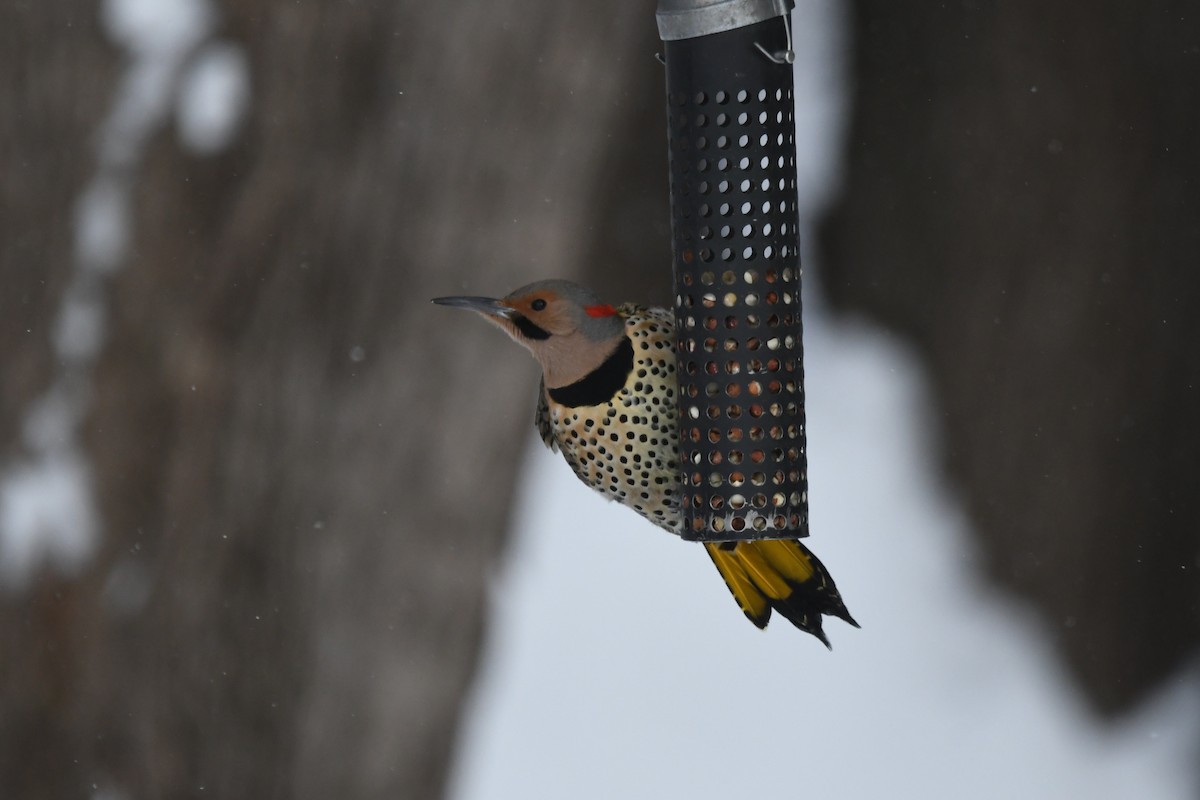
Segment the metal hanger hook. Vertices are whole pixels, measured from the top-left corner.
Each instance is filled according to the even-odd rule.
[[[755,46],[767,59],[776,64],[782,65],[795,63],[796,54],[793,47],[790,29],[790,13],[783,15],[787,45],[785,50],[773,53],[768,51],[762,44],[755,42]]]

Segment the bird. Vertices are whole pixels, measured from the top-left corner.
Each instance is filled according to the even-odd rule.
[[[674,535],[681,535],[684,527],[676,400],[677,386],[673,313],[665,309],[627,303],[615,306],[601,302],[591,290],[568,280],[552,279],[533,282],[502,297],[452,296],[433,298],[434,304],[476,312],[530,352],[542,369],[534,423],[545,446],[562,454],[580,481]],[[831,575],[819,559],[799,540],[769,539],[702,544],[744,614],[757,628],[765,629],[774,611],[831,648],[823,627],[823,615],[835,616],[856,627]]]

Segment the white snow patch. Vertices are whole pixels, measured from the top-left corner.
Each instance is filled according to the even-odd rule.
[[[67,360],[73,362],[92,361],[97,356],[104,337],[106,310],[104,304],[96,298],[77,293],[68,292],[64,297],[53,333],[55,352]]]
[[[85,187],[76,203],[74,244],[76,269],[111,274],[126,257],[130,232],[129,211],[129,193],[125,178],[111,169],[99,174]]]
[[[830,89],[849,86],[847,27],[843,18],[847,12],[844,4],[827,0],[798,0],[793,15],[793,44],[797,55],[794,72],[794,107],[797,141],[798,214],[801,220],[814,218],[829,201],[838,187],[848,98],[848,91],[835,91]]]
[[[0,482],[0,552],[0,582],[14,589],[21,589],[43,564],[68,574],[76,570],[91,557],[97,544],[96,515],[91,495],[87,465],[77,452],[70,450],[50,454],[6,472]]]
[[[134,60],[160,57],[170,60],[176,58],[179,53],[186,50],[210,30],[215,21],[215,13],[210,0],[104,0],[101,5],[101,20],[110,38],[129,53]]]
[[[106,0],[102,6],[104,23],[111,36],[125,48],[131,60],[121,82],[114,106],[103,127],[100,148],[100,177],[115,167],[133,167],[140,158],[147,138],[161,126],[177,91],[181,68],[208,35],[215,23],[215,14],[210,0]]]
[[[234,137],[247,110],[250,92],[248,60],[243,49],[232,42],[223,41],[209,44],[201,51],[183,77],[176,113],[179,132],[183,145],[198,155],[211,155],[228,147]]]
[[[43,565],[67,573],[79,568],[97,550],[100,526],[87,463],[76,437],[90,397],[92,368],[105,338],[105,282],[126,258],[132,236],[130,219],[131,183],[148,138],[162,126],[176,92],[182,65],[210,32],[216,17],[210,0],[104,0],[100,14],[109,36],[124,49],[129,60],[97,143],[97,170],[76,201],[72,274],[52,329],[52,344],[59,366],[50,388],[28,411],[23,425],[23,452],[14,455],[0,472],[0,583],[20,590]]]

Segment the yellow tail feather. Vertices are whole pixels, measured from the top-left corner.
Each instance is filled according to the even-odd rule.
[[[757,548],[771,565],[783,575],[787,580],[797,583],[804,583],[813,577],[815,571],[812,562],[798,542],[778,540],[765,540],[754,543]]]
[[[759,628],[767,627],[772,610],[777,611],[797,627],[817,637],[829,647],[829,643],[823,631],[822,615],[834,615],[857,627],[842,601],[834,582],[822,563],[803,544],[795,540],[760,540],[748,542],[706,544],[705,548],[745,615]]]
[[[758,591],[733,551],[722,548],[718,545],[708,544],[705,548],[743,612],[757,627],[764,628],[771,615],[771,608],[766,598]]]

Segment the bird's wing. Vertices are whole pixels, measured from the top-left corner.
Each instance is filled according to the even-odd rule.
[[[535,425],[544,444],[553,451],[558,451],[558,445],[554,433],[550,417],[547,395],[543,378],[539,384],[537,407],[535,414]]]

